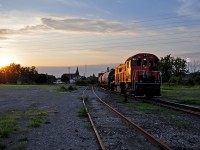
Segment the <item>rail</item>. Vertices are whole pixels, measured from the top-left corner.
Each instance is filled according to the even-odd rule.
[[[199,108],[192,106],[182,104],[166,101],[165,101],[158,99],[152,99],[148,100],[143,100],[146,102],[151,103],[162,106],[162,107],[166,107],[172,109],[184,112],[194,115],[200,116],[200,108]]]
[[[90,122],[92,126],[98,141],[102,150],[106,150],[105,146],[100,136],[100,135],[97,130],[95,125],[89,112],[88,113],[88,109],[85,103],[84,94],[85,96],[85,91],[86,91],[88,87],[86,87],[83,92],[82,96],[83,102],[84,107],[88,116]]]
[[[172,150],[171,149],[169,146],[162,142],[157,138],[152,135],[136,124],[132,122],[132,121],[116,110],[102,100],[95,92],[93,86],[92,89],[94,94],[103,105],[105,105],[105,106],[116,114],[126,122],[135,129],[136,129],[142,133],[151,141],[155,144],[159,146],[160,149],[168,150]]]

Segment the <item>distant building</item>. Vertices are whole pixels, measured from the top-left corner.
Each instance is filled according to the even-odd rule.
[[[75,73],[62,74],[68,77],[70,82],[70,83],[74,83],[76,81],[81,79],[83,77],[79,75],[79,73],[78,66]]]

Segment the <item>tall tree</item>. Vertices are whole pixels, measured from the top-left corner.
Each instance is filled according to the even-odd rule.
[[[172,74],[177,77],[180,77],[188,72],[187,67],[186,60],[182,59],[178,57],[175,59],[174,59],[173,63],[173,67]]]
[[[30,67],[22,67],[20,66],[22,65],[13,63],[8,66],[2,67],[0,70],[0,83],[10,83],[14,84],[17,83],[18,80],[22,81],[24,83],[33,83],[35,80],[36,75],[38,74],[35,67],[34,66]]]
[[[38,73],[36,70],[37,69],[33,66],[31,67],[21,67],[20,74],[21,72],[20,76],[20,80],[24,83],[33,83],[34,82],[36,77],[37,77]]]
[[[161,57],[161,64],[160,69],[162,73],[163,82],[165,82],[169,81],[170,78],[172,73],[173,65],[174,58],[170,56],[172,55],[170,54],[164,57]]]
[[[63,74],[61,77],[61,81],[67,83],[70,81],[70,80],[67,74]]]
[[[13,84],[17,83],[18,78],[19,80],[20,72],[20,68],[21,68],[20,64],[17,64],[13,63],[8,66],[2,68],[2,70],[4,74],[5,79],[4,77],[6,83],[13,83]]]
[[[161,57],[161,68],[160,68],[162,73],[162,77],[164,82],[168,82],[169,80],[172,76],[179,77],[180,77],[188,72],[187,67],[186,60],[179,58],[180,57],[175,58],[171,56],[171,54],[167,55],[165,57]]]

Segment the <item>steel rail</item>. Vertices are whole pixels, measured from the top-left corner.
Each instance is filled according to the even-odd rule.
[[[176,103],[172,102],[165,101],[161,100],[156,100],[152,99],[154,100],[150,99],[152,100],[142,100],[148,103],[150,103],[161,106],[162,107],[164,107],[176,110],[188,113],[194,115],[200,116],[200,110],[199,108],[186,105]]]
[[[88,87],[86,87],[83,92],[82,97],[82,101],[85,109],[90,122],[92,126],[98,141],[100,145],[102,150],[106,150],[105,145],[103,142],[102,138],[101,138],[99,133],[98,132],[94,123],[90,114],[86,105],[84,97],[85,93],[85,91],[86,91]]]
[[[155,144],[159,146],[160,149],[168,150],[172,150],[168,145],[162,142],[157,138],[146,131],[141,127],[133,122],[122,114],[113,108],[102,100],[95,92],[93,86],[92,88],[93,92],[96,97],[97,97],[99,101],[112,111],[115,113],[130,125],[134,128],[136,129],[142,133],[151,141]]]
[[[138,98],[131,96],[127,96],[130,98],[136,98],[136,100],[140,101],[142,100],[143,102],[152,104],[157,105],[161,107],[165,107],[166,108],[175,110],[180,111],[191,114],[192,115],[200,116],[200,110],[199,108],[186,105],[175,103],[167,101],[157,100],[152,99],[148,100]],[[106,90],[108,89],[102,88],[100,89]],[[122,96],[125,94],[119,94]]]

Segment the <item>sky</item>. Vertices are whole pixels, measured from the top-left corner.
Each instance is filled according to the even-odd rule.
[[[118,64],[123,63],[129,57],[137,53],[144,52],[156,54],[159,58],[170,54],[174,57],[180,57],[184,59],[189,58],[191,61],[200,59],[200,0],[33,0],[0,0],[0,66],[7,65],[13,62],[25,66],[78,66],[106,64]]]

